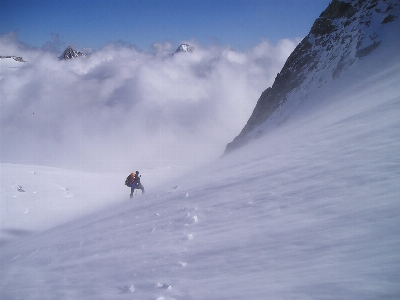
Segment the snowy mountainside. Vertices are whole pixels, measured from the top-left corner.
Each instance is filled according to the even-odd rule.
[[[260,97],[247,123],[240,133],[226,148],[225,153],[228,153],[244,144],[249,140],[265,133],[265,122],[269,119],[269,125],[277,126],[288,118],[293,113],[285,108],[291,102],[303,103],[316,90],[334,80],[351,67],[361,62],[363,58],[379,48],[388,31],[396,32],[398,40],[400,36],[399,29],[400,25],[400,3],[395,0],[384,0],[380,1],[372,0],[365,1],[351,0],[344,1],[334,0],[314,23],[309,33],[290,55],[280,73],[278,73],[272,86],[264,91]]]
[[[218,160],[191,173],[173,179],[159,187],[142,178],[147,192],[130,200],[120,174],[106,174],[102,177],[95,174],[18,165],[1,165],[1,213],[1,232],[21,238],[12,240],[9,236],[0,246],[0,299],[90,299],[224,300],[231,299],[303,300],[316,299],[334,300],[341,299],[367,300],[400,298],[399,276],[400,272],[400,188],[400,118],[400,44],[397,13],[399,7],[394,5],[375,22],[378,36],[363,45],[380,44],[367,55],[350,58],[358,52],[351,50],[336,78],[332,77],[342,57],[321,57],[321,69],[314,74],[326,79],[326,84],[301,75],[306,62],[299,70],[285,73],[293,80],[302,79],[300,86],[310,90],[295,88],[272,115],[255,127],[246,138],[260,129],[264,130],[263,135]],[[389,1],[332,1],[337,5],[322,13],[336,21],[353,14],[347,5],[374,5],[370,11],[382,10]],[[45,223],[50,213],[54,227],[48,226],[42,231],[27,234],[24,216],[32,212]],[[80,213],[81,202],[88,203],[107,202],[106,210]],[[77,215],[63,216],[63,208],[69,206]],[[57,213],[62,223],[53,222]],[[50,209],[60,203],[58,211]],[[152,169],[154,177],[161,172]],[[16,211],[15,218],[6,215]]]
[[[326,86],[320,89],[321,94],[309,100],[320,103],[298,118],[290,119],[280,127],[218,161],[182,178],[177,178],[163,188],[148,190],[145,195],[119,202],[112,208],[2,246],[0,256],[0,299],[219,299],[269,299],[273,300],[310,299],[397,299],[400,295],[398,276],[400,268],[399,190],[400,148],[400,91],[398,87],[400,76],[400,61],[380,72],[369,74],[360,85],[345,86],[357,74],[356,70],[335,80],[330,88],[341,92],[332,96]],[[320,95],[325,95],[325,101],[318,102]]]

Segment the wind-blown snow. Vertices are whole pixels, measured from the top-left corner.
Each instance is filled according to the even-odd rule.
[[[10,164],[0,164],[0,243],[7,243],[15,237],[31,234],[33,232],[46,230],[97,211],[103,210],[110,206],[123,202],[125,197],[130,194],[130,189],[124,186],[124,179],[129,174],[119,173],[93,173],[60,169],[47,167]],[[184,171],[184,168],[168,167],[156,169],[140,170],[143,177],[142,183],[147,188],[151,190],[158,184],[176,176]]]
[[[400,205],[400,118],[400,89],[400,61],[394,58],[389,66],[382,57],[370,56],[361,64],[324,88],[318,90],[293,113],[293,117],[258,140],[209,165],[159,188],[147,189],[146,195],[137,195],[130,201],[127,195],[115,195],[116,206],[44,232],[26,237],[2,246],[0,259],[1,271],[0,299],[275,299],[400,299],[400,229],[399,225]],[[82,185],[94,186],[88,175]],[[122,190],[124,178],[119,178]]]

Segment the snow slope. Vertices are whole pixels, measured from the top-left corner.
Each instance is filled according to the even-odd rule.
[[[4,244],[0,251],[0,299],[5,299],[275,299],[400,299],[400,293],[400,216],[400,118],[400,60],[396,56],[390,62],[377,55],[395,55],[397,44],[387,51],[378,52],[327,86],[318,90],[294,112],[291,118],[261,138],[206,167],[169,183],[167,188],[154,188],[130,200],[116,192],[114,206],[43,232]],[[92,185],[96,177],[84,176],[85,186]]]
[[[124,186],[125,179],[129,173],[136,170],[127,171],[126,174],[116,173],[93,173],[39,166],[34,166],[2,163],[0,167],[0,223],[0,243],[4,244],[17,237],[31,234],[35,232],[49,229],[77,218],[81,218],[90,213],[102,210],[124,200],[130,192],[129,188]],[[183,172],[183,168],[171,167],[154,169],[140,170],[143,185],[150,190],[164,182],[166,178],[172,178]]]
[[[24,62],[19,61],[10,56],[11,57],[6,57],[2,56],[4,57],[0,57],[0,67],[4,69],[16,69],[20,68],[24,66]],[[0,75],[0,79],[2,78]]]
[[[0,216],[0,234],[1,242],[5,243],[16,235],[27,235],[31,232],[47,229],[66,222],[75,217],[82,217],[85,213],[92,212],[98,207],[102,207],[107,203],[104,198],[111,202],[116,195],[122,196],[117,187],[118,182],[112,181],[115,177],[109,175],[95,174],[44,167],[7,164],[0,164],[1,199],[0,203],[1,207]],[[112,184],[113,189],[109,188],[106,183]],[[85,186],[83,182],[91,182]]]

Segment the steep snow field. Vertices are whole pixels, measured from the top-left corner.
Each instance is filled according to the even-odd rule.
[[[10,228],[16,233],[25,231],[24,218],[33,212],[44,221],[49,218],[65,221],[63,214],[69,203],[75,211],[68,214],[70,222],[40,233],[34,233],[3,243],[0,256],[1,278],[0,299],[275,299],[400,299],[400,200],[400,88],[400,62],[379,68],[357,84],[357,73],[366,71],[358,67],[324,89],[320,89],[282,125],[257,141],[205,167],[170,182],[162,188],[147,188],[148,181],[143,180],[147,193],[130,199],[120,174],[99,175],[24,166],[2,165],[2,231]],[[53,183],[12,178],[12,167],[26,171],[24,176],[39,177],[44,171]],[[97,207],[97,198],[107,189],[107,194],[101,202],[103,210],[79,217],[81,206]],[[79,195],[79,202],[68,198],[69,192]],[[35,205],[41,192],[48,200]],[[363,65],[370,68],[377,62],[372,58]],[[11,182],[10,190],[5,190],[4,182]],[[63,207],[61,211],[53,211],[53,206]],[[11,211],[20,211],[10,216],[4,210]],[[26,192],[17,191],[19,184]]]
[[[321,88],[309,93],[310,97],[286,102],[280,111],[284,117],[279,127],[272,126],[275,119],[265,125],[266,135],[250,144],[206,166],[191,172],[177,168],[140,170],[147,193],[129,199],[129,189],[123,185],[126,174],[98,174],[36,166],[1,164],[1,212],[0,299],[75,299],[219,299],[305,299],[400,299],[400,87],[400,41],[394,37],[383,40],[378,49],[347,70],[345,74]]]

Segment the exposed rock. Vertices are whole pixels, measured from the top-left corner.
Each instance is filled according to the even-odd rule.
[[[7,58],[11,58],[16,61],[19,62],[26,62],[22,57],[14,56],[0,56],[1,59]]]
[[[89,54],[85,54],[79,51],[74,50],[71,46],[68,46],[61,56],[58,58],[62,59],[67,60],[74,58],[79,57],[89,58],[90,56]]]

